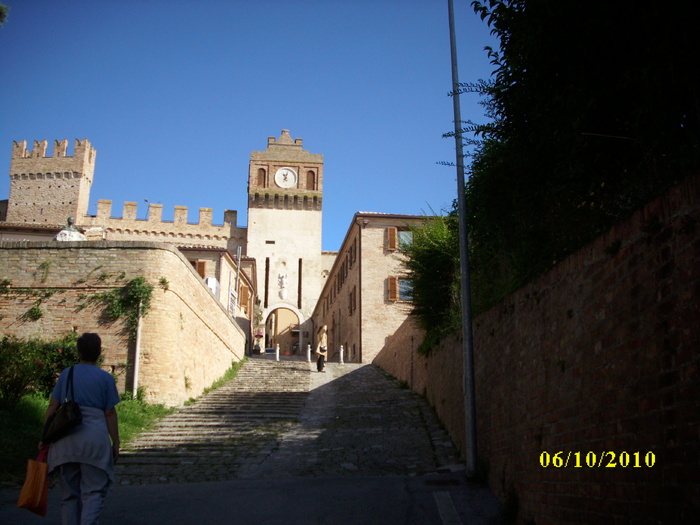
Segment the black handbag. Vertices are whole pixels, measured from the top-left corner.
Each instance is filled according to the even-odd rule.
[[[62,438],[72,431],[74,427],[82,423],[82,414],[78,403],[74,400],[73,377],[73,367],[71,367],[68,374],[66,393],[67,397],[54,413],[47,420],[44,426],[41,441],[45,444],[52,443]]]

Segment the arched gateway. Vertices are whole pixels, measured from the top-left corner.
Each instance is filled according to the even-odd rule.
[[[287,303],[280,302],[271,306],[263,311],[264,329],[264,348],[275,348],[279,343],[281,355],[303,354],[306,350],[306,346],[310,343],[310,332],[307,325],[311,320],[306,321],[302,312],[298,309]]]

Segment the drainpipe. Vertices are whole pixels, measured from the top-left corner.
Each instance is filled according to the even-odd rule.
[[[135,345],[134,370],[132,399],[136,399],[138,394],[138,384],[139,372],[140,352],[141,332],[142,322],[141,313],[142,305],[139,301],[137,312],[138,317],[137,321],[137,325]]]
[[[241,246],[237,246],[237,250],[236,267],[237,265],[235,284],[235,297],[233,317],[237,316],[237,312],[239,303],[239,284],[240,276],[241,254]]]

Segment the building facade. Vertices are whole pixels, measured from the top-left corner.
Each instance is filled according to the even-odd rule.
[[[405,321],[410,312],[410,287],[405,275],[400,248],[402,242],[411,242],[411,227],[421,224],[425,218],[418,216],[358,212],[354,216],[338,255],[326,281],[313,314],[313,319],[317,332],[317,341],[321,339],[320,334],[325,333],[330,359],[340,359],[341,345],[343,349],[343,360],[349,362],[371,363],[394,333]]]

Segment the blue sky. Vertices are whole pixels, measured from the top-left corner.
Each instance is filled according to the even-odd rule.
[[[247,176],[250,151],[265,150],[268,136],[279,137],[282,128],[304,141],[304,149],[324,155],[323,250],[338,250],[355,211],[418,214],[447,209],[456,197],[455,168],[438,165],[439,161],[454,161],[454,141],[441,135],[453,128],[450,57],[447,0],[101,0],[3,0],[11,9],[0,34],[0,169],[8,175],[13,140],[42,140],[69,139],[69,154],[75,138],[88,138],[98,152],[89,212],[94,215],[98,198],[113,200],[112,215],[121,216],[123,201],[139,202],[138,216],[145,219],[148,201],[163,204],[164,219],[172,219],[174,205],[189,206],[189,220],[196,223],[200,206],[213,208],[214,223],[222,224],[224,209],[238,210],[238,226],[246,226]],[[496,44],[487,27],[472,11],[467,0],[455,0],[460,81],[487,79],[492,70],[483,47]],[[477,95],[462,95],[462,119],[484,122],[484,112]],[[9,197],[9,176],[0,185],[0,200]]]

